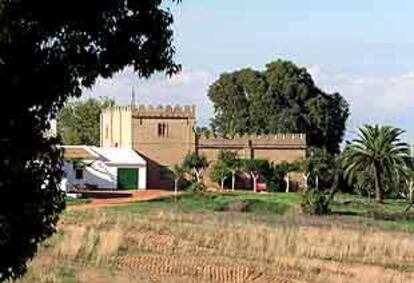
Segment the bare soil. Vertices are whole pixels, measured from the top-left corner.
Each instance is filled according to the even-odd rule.
[[[89,203],[73,205],[68,207],[68,209],[89,209],[106,207],[113,206],[118,206],[130,203],[159,199],[173,196],[174,194],[173,192],[162,190],[147,190],[143,191],[126,191],[125,194],[130,194],[130,197],[106,198],[98,198],[92,199]]]

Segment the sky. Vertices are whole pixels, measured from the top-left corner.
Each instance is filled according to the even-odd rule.
[[[414,0],[351,0],[343,1],[321,0],[243,0],[183,0],[179,5],[164,1],[175,17],[174,29],[175,33],[174,44],[177,51],[176,62],[182,64],[183,71],[170,79],[159,73],[148,80],[141,80],[128,69],[107,80],[100,79],[92,89],[83,91],[85,97],[110,96],[121,104],[130,104],[132,86],[135,90],[137,103],[161,105],[172,104],[197,104],[198,125],[207,125],[213,114],[213,108],[207,96],[208,86],[216,80],[221,73],[249,67],[261,70],[268,63],[279,58],[288,60],[307,68],[320,88],[328,92],[339,92],[350,104],[351,116],[348,122],[346,139],[352,138],[362,124],[375,123],[393,125],[407,130],[406,140],[414,143],[414,23],[413,18]]]

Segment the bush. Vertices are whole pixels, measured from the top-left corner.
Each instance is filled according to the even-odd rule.
[[[190,192],[197,193],[204,192],[206,189],[205,185],[203,183],[193,182],[187,187],[187,191]]]
[[[311,189],[313,190],[309,190],[302,193],[301,204],[302,211],[305,213],[315,215],[319,215],[328,214],[330,211],[330,197],[328,194],[324,194],[323,192],[318,191]]]
[[[249,200],[245,199],[247,200],[240,200],[228,202],[224,204],[217,208],[218,211],[235,212],[249,212],[252,205],[253,205],[254,201],[255,200]]]

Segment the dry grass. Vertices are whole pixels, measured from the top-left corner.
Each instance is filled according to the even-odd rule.
[[[352,282],[359,283],[370,282],[414,282],[414,239],[412,234],[400,232],[388,232],[370,229],[350,229],[339,225],[328,227],[293,226],[272,226],[241,217],[236,214],[184,214],[164,211],[143,215],[96,210],[84,215],[80,218],[66,216],[60,224],[60,233],[48,242],[50,246],[41,250],[40,255],[33,261],[29,274],[19,282],[62,282],[69,277],[75,282],[224,282],[232,283],[253,282]]]
[[[123,238],[123,233],[124,231],[119,227],[115,226],[113,229],[105,231],[100,232],[99,235],[99,243],[97,253],[100,259],[111,255],[116,253],[118,250],[122,242]]]

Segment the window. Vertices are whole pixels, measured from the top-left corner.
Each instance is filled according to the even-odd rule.
[[[158,126],[158,136],[160,137],[164,137],[168,136],[168,125],[164,123],[159,123]]]
[[[162,125],[160,122],[158,125],[158,136],[162,136]]]
[[[83,179],[83,170],[81,169],[76,169],[75,172],[75,178],[79,180],[82,179]]]

